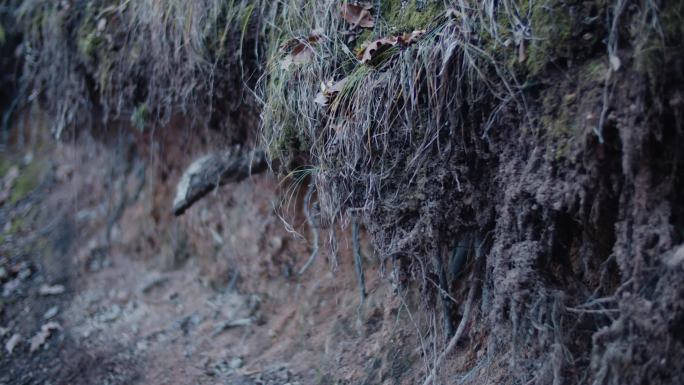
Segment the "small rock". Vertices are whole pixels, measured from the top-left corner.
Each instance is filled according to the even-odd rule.
[[[255,320],[251,317],[247,318],[244,318],[227,321],[221,322],[215,327],[213,335],[216,336],[222,332],[230,328],[246,326],[251,325]]]
[[[23,268],[18,272],[17,277],[20,280],[26,280],[31,275],[31,271],[29,267],[27,266],[24,268]]]
[[[5,350],[9,353],[7,354],[12,354],[12,353],[15,348],[21,341],[21,335],[17,333],[15,333],[7,342],[5,345]]]
[[[148,342],[145,340],[141,340],[136,343],[136,348],[137,350],[142,352],[147,350],[148,348]]]
[[[23,162],[24,166],[27,166],[32,163],[32,162],[34,158],[34,153],[31,151],[30,151],[26,153],[23,158]]]
[[[0,338],[4,337],[9,331],[9,328],[0,327]]]
[[[164,285],[168,280],[169,282],[169,277],[158,275],[151,275],[141,287],[140,289],[140,293],[146,294],[156,288]]]
[[[241,368],[243,365],[244,364],[242,359],[238,357],[231,359],[229,363],[229,367],[234,370],[237,369]]]
[[[49,309],[46,312],[43,317],[44,317],[44,319],[48,320],[56,316],[57,315],[59,311],[59,307],[58,306],[54,306]]]
[[[44,295],[57,295],[61,294],[65,292],[65,287],[62,285],[54,285],[52,286],[44,284],[40,286],[39,290],[39,294]]]
[[[17,278],[16,278],[12,280],[11,280],[4,284],[3,289],[3,295],[4,297],[8,297],[18,289],[21,284],[21,279]]]
[[[0,280],[3,280],[7,278],[8,276],[9,275],[7,271],[4,267],[0,266]]]
[[[273,252],[279,252],[283,245],[283,240],[282,238],[278,236],[273,236],[269,241],[269,245]]]
[[[31,338],[30,343],[30,352],[32,353],[39,349],[47,340],[51,335],[53,330],[61,330],[61,325],[56,322],[48,322],[42,326],[40,331],[33,337]]]
[[[121,315],[122,311],[121,307],[117,304],[115,304],[103,312],[97,317],[98,321],[106,323],[113,322],[117,320]]]

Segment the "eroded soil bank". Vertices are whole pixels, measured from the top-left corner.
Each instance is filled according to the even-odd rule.
[[[14,382],[397,384],[684,384],[684,172],[684,119],[684,2],[651,0],[413,1],[338,2],[334,0],[146,2],[116,0],[43,2],[13,0],[0,9],[0,25],[8,25],[0,59],[3,109],[0,226],[2,233],[2,382]],[[215,191],[178,219],[171,214],[171,202],[182,171],[198,157],[238,146],[263,150],[272,169]],[[360,257],[355,264],[355,230],[361,227]]]

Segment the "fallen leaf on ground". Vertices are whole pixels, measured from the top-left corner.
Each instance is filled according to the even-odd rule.
[[[12,353],[16,346],[20,343],[21,339],[21,335],[17,333],[15,333],[7,342],[5,345],[5,350],[9,353],[7,354],[12,354]]]
[[[45,343],[52,333],[53,330],[60,330],[61,328],[60,324],[56,322],[48,322],[42,326],[40,331],[36,335],[30,339],[30,352],[32,353],[41,347]]]
[[[351,24],[353,28],[359,27],[364,28],[372,28],[374,25],[374,20],[371,13],[372,5],[365,2],[361,2],[357,4],[345,4],[341,5],[341,12],[342,16],[347,22]]]
[[[44,295],[57,295],[61,294],[65,292],[65,287],[62,285],[54,285],[52,286],[44,284],[40,286],[39,290],[39,294]]]

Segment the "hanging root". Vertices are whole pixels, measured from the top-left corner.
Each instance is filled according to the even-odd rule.
[[[448,293],[449,292],[449,288],[446,270],[439,254],[435,254],[433,258],[433,262],[435,270],[438,274],[439,280],[439,290],[442,308],[445,337],[448,338],[453,335],[454,329],[452,316],[453,312],[453,303]]]
[[[359,238],[359,225],[355,218],[352,224],[352,234],[353,248],[355,268],[356,272],[358,285],[359,287],[361,300],[362,302],[365,300],[366,296],[365,282],[364,273],[362,265],[362,259],[360,243]]]
[[[317,223],[311,214],[310,209],[310,203],[313,193],[315,189],[315,185],[312,180],[309,185],[307,192],[304,199],[303,205],[303,209],[306,219],[307,223],[311,229],[313,240],[312,252],[308,260],[300,270],[298,274],[302,276],[308,268],[314,261],[318,253],[319,247],[319,235]]]
[[[423,385],[430,385],[434,380],[437,374],[438,367],[441,365],[447,356],[454,348],[465,331],[465,327],[469,319],[470,314],[476,290],[476,279],[471,278],[472,283],[470,288],[462,317],[456,332],[443,351],[436,360],[431,372],[424,381]]]

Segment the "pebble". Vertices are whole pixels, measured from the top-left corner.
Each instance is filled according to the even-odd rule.
[[[44,319],[48,320],[56,316],[57,315],[59,311],[59,307],[58,306],[54,306],[49,309],[46,312],[43,317],[44,317]]]

